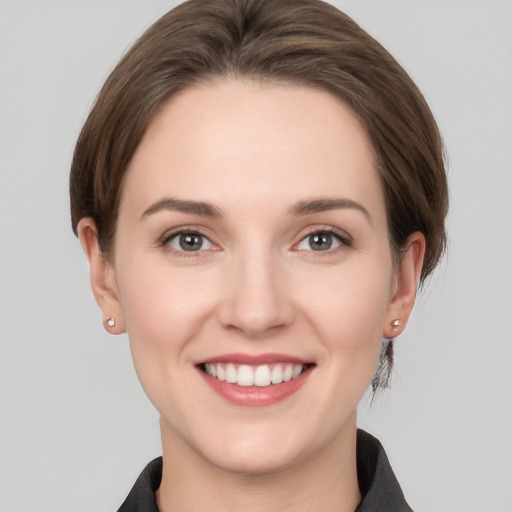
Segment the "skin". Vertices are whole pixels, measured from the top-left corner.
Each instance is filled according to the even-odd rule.
[[[405,326],[414,302],[425,246],[421,233],[411,234],[398,268],[390,250],[383,191],[375,166],[375,154],[364,130],[349,108],[328,93],[304,87],[225,80],[188,90],[166,103],[151,123],[131,163],[122,194],[114,252],[108,259],[99,251],[94,222],[86,218],[79,223],[79,235],[91,267],[92,287],[105,319],[115,316],[117,325],[106,328],[113,333],[128,332],[135,368],[145,391],[161,415],[164,473],[157,497],[160,510],[292,510],[353,511],[360,499],[356,473],[356,407],[376,369],[382,337],[395,337]],[[271,406],[255,408],[233,405],[209,388],[195,363],[215,356],[241,352],[246,354],[281,353],[305,359],[315,365],[302,387],[290,397]],[[218,215],[154,206],[165,199],[209,203]],[[184,252],[173,234],[182,228],[204,235],[202,250]],[[324,199],[343,199],[346,203],[322,211],[298,212],[297,205]],[[334,231],[329,251],[311,245],[310,234]],[[398,318],[402,321],[398,331],[392,331],[391,321]]]

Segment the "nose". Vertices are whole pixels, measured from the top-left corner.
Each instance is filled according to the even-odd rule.
[[[227,270],[226,289],[219,311],[219,318],[221,323],[225,328],[234,329],[249,337],[256,338],[264,337],[270,333],[283,328],[292,323],[294,311],[284,273],[270,253],[257,255],[253,253],[250,257],[241,256],[231,261]]]

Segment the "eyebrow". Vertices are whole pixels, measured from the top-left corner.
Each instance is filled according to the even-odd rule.
[[[187,200],[182,200],[174,198],[164,198],[164,199],[157,201],[149,206],[141,215],[141,220],[150,215],[152,215],[158,212],[168,210],[186,213],[190,213],[202,216],[218,218],[222,216],[221,210],[215,206],[206,202]]]
[[[218,218],[222,217],[222,213],[221,209],[209,203],[200,201],[184,200],[173,198],[164,198],[150,205],[141,215],[141,220],[158,212],[168,210],[194,214],[207,217]],[[359,211],[364,214],[371,225],[371,217],[367,209],[360,204],[352,200],[343,198],[324,198],[306,201],[299,201],[290,208],[288,213],[293,216],[303,216],[326,211],[340,209],[354,209]]]
[[[359,203],[349,199],[343,198],[323,198],[307,201],[300,201],[298,202],[290,208],[289,213],[293,216],[299,216],[312,214],[331,210],[344,209],[354,209],[364,214],[370,224],[373,222],[367,209]]]

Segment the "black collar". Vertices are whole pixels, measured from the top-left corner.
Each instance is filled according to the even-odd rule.
[[[360,490],[362,499],[355,512],[412,512],[406,501],[390,465],[381,443],[374,437],[362,430],[357,431],[357,471]],[[155,492],[160,486],[162,474],[162,457],[158,457],[148,464],[141,474],[118,512],[159,512],[156,503]]]
[[[362,499],[355,512],[413,512],[407,503],[397,480],[393,472],[383,447],[377,439],[363,430],[357,430],[357,467],[358,481]]]

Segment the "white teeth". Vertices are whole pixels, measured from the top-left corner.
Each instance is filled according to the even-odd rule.
[[[303,369],[302,365],[296,365],[293,367],[292,378],[293,379],[294,379],[298,377],[302,373],[302,369]]]
[[[236,383],[237,381],[237,371],[234,365],[232,364],[228,364],[225,371],[225,378],[226,382],[231,383]]]
[[[217,370],[215,365],[206,363],[205,366],[205,372],[209,375],[214,376],[212,377],[217,377]]]
[[[265,365],[257,367],[254,373],[254,385],[262,387],[269,386],[271,383],[271,372],[269,366]]]
[[[285,369],[283,373],[283,379],[286,383],[287,382],[292,379],[293,373],[293,366],[290,364],[288,364]]]
[[[269,365],[266,364],[255,367],[248,365],[239,365],[238,367],[232,363],[219,363],[217,364],[205,363],[204,367],[205,373],[219,380],[245,387],[255,386],[262,387],[279,384],[283,382],[287,382],[298,377],[302,374],[304,368],[302,364],[281,363]]]
[[[246,387],[254,385],[254,373],[251,367],[247,365],[240,365],[238,369],[237,381],[237,385]]]
[[[272,384],[279,384],[284,381],[283,380],[283,372],[282,367],[281,365],[277,365],[272,369],[271,380]]]

